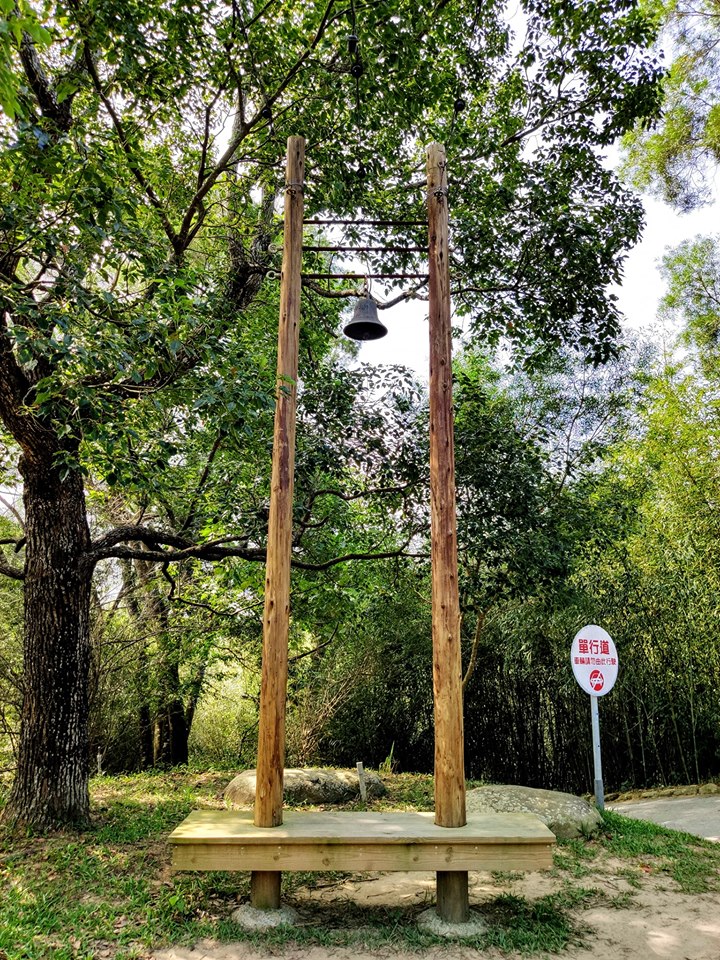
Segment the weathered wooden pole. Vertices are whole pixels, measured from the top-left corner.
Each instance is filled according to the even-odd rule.
[[[430,417],[430,454],[433,664],[435,730],[435,823],[445,827],[459,827],[466,824],[462,690],[453,427],[451,314],[448,255],[449,223],[445,150],[442,145],[433,144],[428,148],[427,181],[429,239]],[[467,871],[442,871],[437,873],[437,912],[442,919],[452,923],[465,922],[469,916]]]
[[[279,321],[276,399],[264,608],[262,673],[260,702],[256,792],[254,822],[257,827],[273,827],[282,824],[283,788],[290,596],[290,579],[296,422],[296,394],[301,287],[304,164],[305,142],[302,137],[290,137],[288,141],[284,214],[284,238]],[[259,909],[278,909],[280,905],[281,872],[277,871],[253,871],[251,877],[251,905]]]

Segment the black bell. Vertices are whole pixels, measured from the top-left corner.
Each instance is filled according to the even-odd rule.
[[[345,326],[343,332],[347,337],[360,341],[368,341],[383,338],[387,333],[387,329],[378,317],[377,306],[371,298],[362,298],[357,301],[353,317]]]

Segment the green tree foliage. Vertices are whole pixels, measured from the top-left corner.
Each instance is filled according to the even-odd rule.
[[[720,6],[716,0],[702,0],[698,3],[686,3],[681,0],[648,4],[663,25],[661,41],[671,62],[664,83],[664,103],[662,119],[657,126],[640,128],[627,138],[629,166],[638,186],[650,189],[675,207],[686,211],[712,200],[711,175],[720,160],[720,55],[718,51],[718,38],[720,34]]]
[[[355,569],[345,586],[347,598],[353,602],[338,629],[338,634],[327,647],[297,663],[290,701],[290,744],[296,759],[354,765],[358,760],[377,767],[391,754],[395,763],[405,770],[432,771],[434,750],[429,565],[400,559]]]
[[[584,704],[567,672],[568,641],[588,610],[581,590],[569,581],[579,563],[581,540],[593,529],[593,512],[576,489],[584,474],[597,466],[599,455],[615,437],[635,395],[628,382],[629,360],[618,362],[614,370],[598,370],[568,357],[538,374],[534,386],[526,376],[502,374],[480,355],[469,351],[457,362],[456,437],[459,542],[465,682],[466,758],[468,775],[582,789],[585,765],[578,714]],[[291,701],[290,740],[297,760],[382,763],[392,751],[393,761],[405,769],[432,770],[433,732],[427,526],[423,528],[425,560],[412,568],[404,558],[347,570],[341,598],[332,618],[333,638],[298,661]],[[578,736],[569,743],[564,734],[569,711]],[[323,635],[306,619],[309,636]]]
[[[661,367],[648,386],[641,433],[617,446],[593,496],[600,517],[605,518],[582,571],[582,582],[595,599],[596,609],[615,637],[625,664],[619,683],[619,695],[613,709],[618,728],[626,730],[624,779],[646,782],[692,781],[712,775],[717,768],[720,742],[715,691],[718,682],[717,605],[718,554],[717,549],[717,402],[714,391],[702,386],[694,376]]]
[[[668,290],[661,304],[662,310],[669,319],[682,324],[684,342],[692,351],[697,363],[708,379],[717,384],[720,372],[720,252],[718,235],[694,238],[667,252],[663,260],[663,274],[668,284]]]
[[[9,119],[14,120],[20,108],[20,93],[17,74],[13,69],[13,61],[16,52],[25,42],[26,46],[32,44],[41,50],[49,46],[52,40],[52,33],[43,23],[47,15],[46,11],[38,12],[25,0],[4,0],[0,5],[0,107]]]
[[[558,500],[546,450],[531,432],[523,433],[521,419],[523,411],[500,374],[481,358],[467,356],[459,366],[456,397],[456,446],[459,536],[465,608],[484,610],[500,599],[533,589],[545,581],[561,577],[566,569],[563,538],[559,526]]]
[[[237,517],[221,545],[144,520],[89,530],[83,479],[101,469],[109,483],[139,488],[148,482],[147,463],[173,462],[175,437],[148,445],[142,432],[159,428],[149,414],[182,409],[216,436],[212,415],[235,409],[239,423],[266,407],[272,373],[256,367],[249,306],[272,288],[274,212],[286,136],[303,132],[308,138],[306,210],[407,220],[423,219],[419,147],[433,137],[446,142],[452,161],[456,299],[494,339],[507,332],[532,355],[564,342],[580,343],[600,359],[612,353],[619,315],[606,290],[640,228],[640,208],[602,165],[596,152],[657,110],[657,67],[646,52],[654,27],[631,0],[568,4],[545,0],[524,5],[526,36],[513,36],[502,4],[389,2],[352,11],[335,3],[224,4],[99,1],[4,7],[2,98],[15,120],[2,126],[0,253],[0,415],[24,484],[27,530],[23,568],[4,562],[1,571],[25,582],[25,699],[18,771],[7,814],[38,826],[85,818],[87,811],[87,689],[91,650],[89,629],[90,577],[97,562],[113,558],[167,563],[182,557],[263,559],[262,542],[253,542]],[[310,331],[328,334],[326,311],[306,309]],[[349,53],[345,38],[355,25],[362,39],[358,55]],[[388,269],[409,263],[400,252],[383,258]],[[53,730],[58,743],[41,744],[42,730]]]
[[[364,559],[404,554],[414,536],[426,528],[425,510],[418,508],[426,466],[425,414],[418,389],[404,368],[347,368],[345,360],[331,356],[316,365],[314,378],[300,390],[293,579],[292,653],[304,659],[308,644],[321,646],[333,638],[332,660],[341,644],[339,630],[352,636],[350,612],[358,600],[356,564],[337,564],[340,558]],[[98,619],[99,674],[105,703],[93,735],[109,769],[186,762],[195,709],[201,695],[213,696],[222,677],[230,679],[240,671],[252,690],[260,661],[264,569],[256,562],[228,556],[220,567],[197,559],[159,565],[144,559],[148,551],[131,544],[131,556],[120,561],[122,588]],[[90,502],[99,522],[129,523],[133,516],[180,536],[194,535],[215,542],[242,519],[249,549],[263,542],[267,521],[271,422],[267,408],[238,431],[230,428],[215,436],[187,426],[183,410],[174,410],[176,422],[163,422],[163,444],[177,450],[158,472],[148,454],[158,439],[151,433],[136,449],[137,462],[144,464],[144,486],[102,485],[91,491]],[[243,740],[247,756],[252,745],[252,736]],[[120,715],[124,738],[115,737]]]
[[[580,790],[590,788],[592,763],[587,700],[571,677],[568,660],[570,639],[585,622],[604,624],[618,644],[621,668],[616,690],[602,701],[605,782],[608,788],[697,781],[717,775],[720,762],[720,729],[715,692],[718,686],[718,526],[717,493],[718,379],[710,342],[698,337],[712,313],[706,302],[701,309],[683,282],[686,257],[672,262],[670,306],[685,309],[690,325],[678,360],[672,362],[644,348],[625,351],[622,361],[595,372],[566,366],[531,388],[519,385],[526,403],[517,407],[510,423],[525,426],[540,439],[534,454],[547,471],[513,493],[514,504],[531,503],[527,527],[544,558],[542,535],[553,503],[559,520],[550,540],[566,564],[562,576],[538,580],[532,562],[487,612],[475,646],[475,668],[466,690],[467,757],[471,775]],[[550,493],[543,510],[526,498],[538,484]],[[506,531],[511,561],[501,572],[512,571],[516,547]],[[561,450],[573,466],[569,472],[562,464]],[[504,528],[499,515],[489,530]]]
[[[572,790],[585,790],[586,753],[584,741],[586,707],[568,667],[569,642],[577,629],[593,618],[592,598],[577,580],[587,540],[596,534],[599,521],[587,495],[604,456],[626,429],[639,389],[632,374],[637,353],[627,345],[619,359],[599,369],[569,354],[557,356],[535,375],[485,376],[477,383],[460,381],[458,420],[460,504],[467,505],[460,513],[468,669],[465,687],[466,751],[468,774],[476,777]]]

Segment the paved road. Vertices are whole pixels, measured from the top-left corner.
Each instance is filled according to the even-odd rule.
[[[706,796],[674,797],[658,799],[651,799],[608,804],[607,808],[630,818],[647,820],[666,827],[687,832],[709,839],[720,842],[720,795]]]

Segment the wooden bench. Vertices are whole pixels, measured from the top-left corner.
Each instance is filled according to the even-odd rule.
[[[307,812],[285,811],[283,825],[270,828],[255,827],[252,811],[200,810],[192,812],[170,835],[173,869],[187,871],[415,871],[539,870],[551,866],[554,835],[536,816],[521,813],[469,815],[466,826],[451,829],[435,825],[433,813],[403,812]]]

